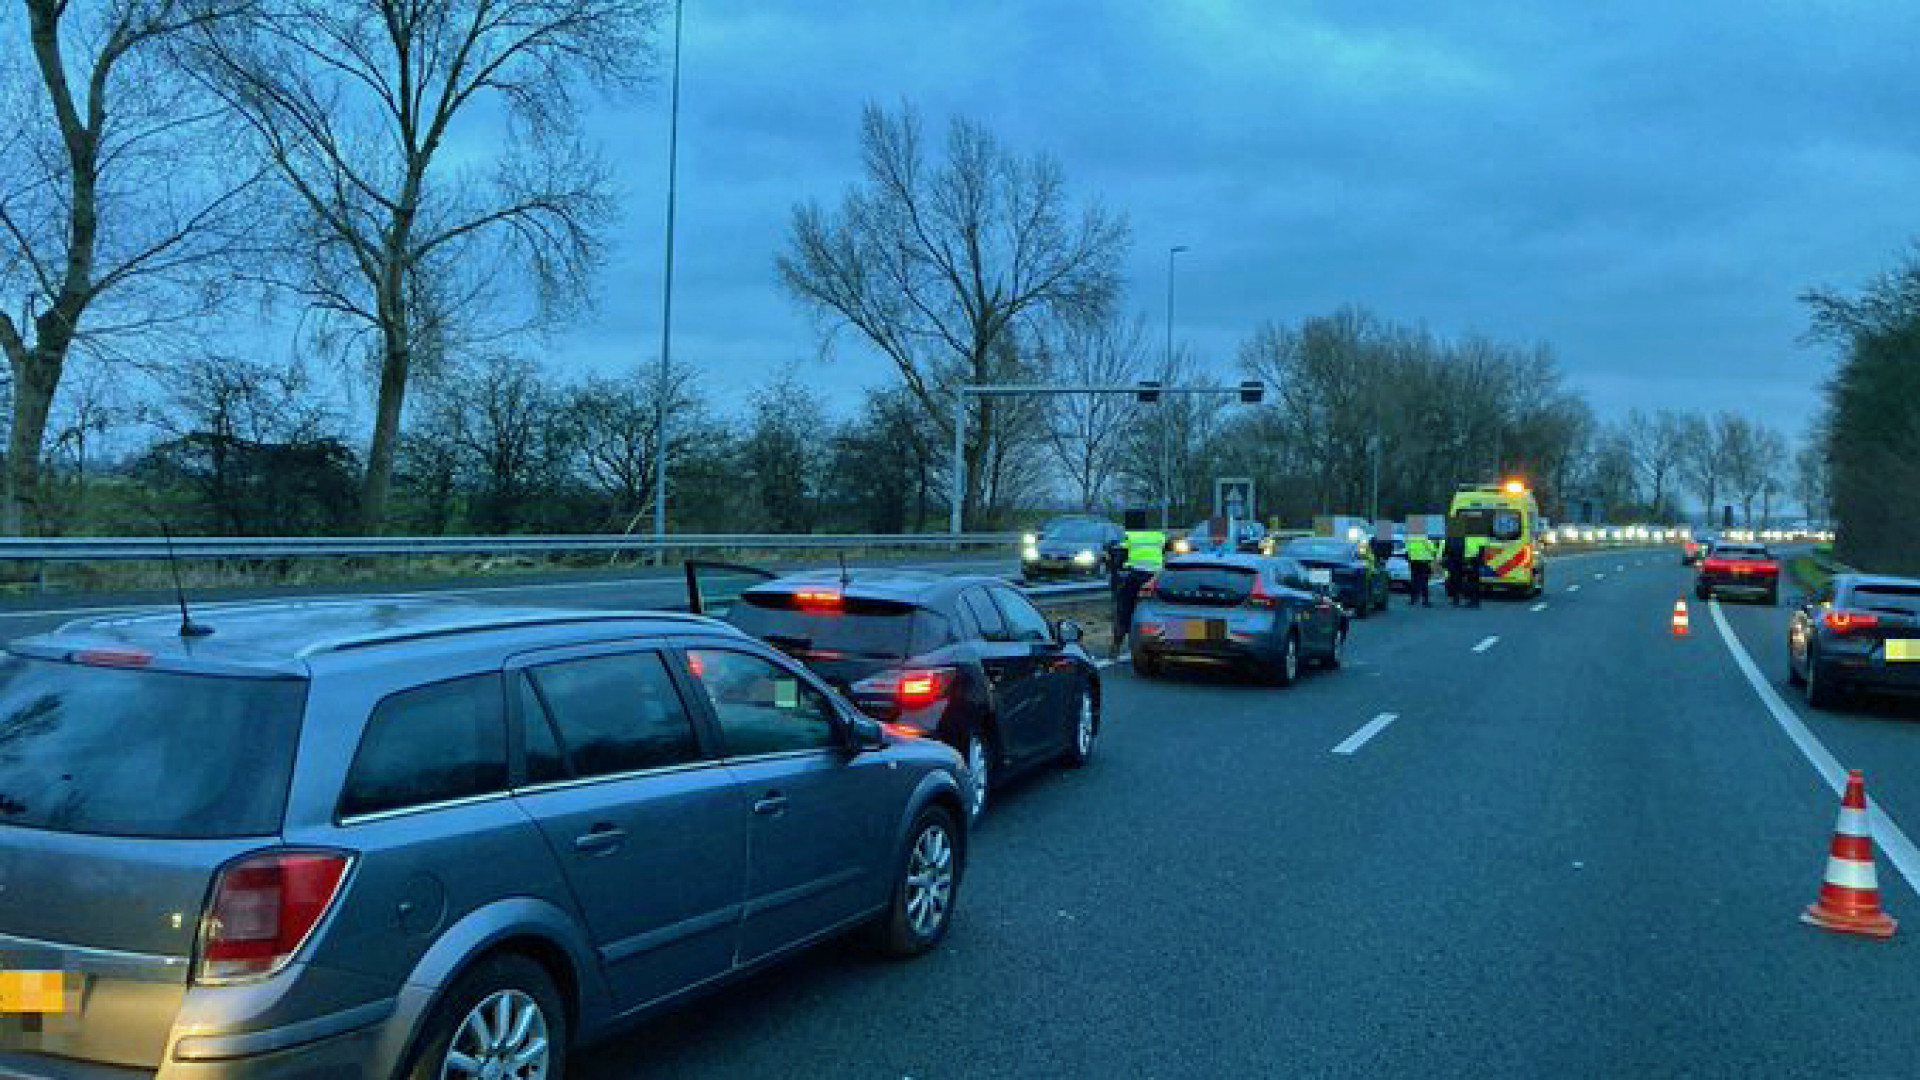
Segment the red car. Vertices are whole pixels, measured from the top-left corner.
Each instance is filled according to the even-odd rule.
[[[1703,601],[1723,595],[1760,599],[1769,605],[1777,604],[1781,564],[1763,544],[1720,543],[1715,545],[1700,565],[1695,588],[1696,596]]]

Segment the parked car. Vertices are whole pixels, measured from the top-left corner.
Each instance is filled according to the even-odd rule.
[[[1086,576],[1100,577],[1108,574],[1111,554],[1115,546],[1124,544],[1125,530],[1113,522],[1090,518],[1065,518],[1048,522],[1039,533],[1023,539],[1021,573],[1023,580],[1035,581]]]
[[[1225,553],[1269,554],[1271,545],[1266,527],[1258,521],[1218,517],[1197,523],[1169,541],[1167,554],[1176,555]]]
[[[958,757],[936,742],[895,737],[849,707],[802,666],[721,622],[689,616],[523,609],[375,599],[214,607],[194,613],[211,634],[183,637],[174,616],[97,617],[12,643],[0,658],[0,878],[0,954],[7,968],[52,972],[63,984],[24,1025],[10,1016],[0,1073],[7,1076],[563,1076],[572,1048],[824,938],[860,927],[895,955],[924,953],[945,935],[968,849],[965,780]]]
[[[1348,633],[1348,616],[1332,598],[1330,585],[1312,583],[1307,568],[1294,559],[1225,553],[1183,556],[1169,562],[1142,590],[1129,635],[1134,672],[1149,678],[1159,674],[1167,663],[1196,663],[1228,666],[1285,686],[1296,680],[1304,661],[1314,661],[1333,669],[1341,665]]]
[[[1697,573],[1695,590],[1697,598],[1704,601],[1722,595],[1759,599],[1770,606],[1777,603],[1781,565],[1765,545],[1754,543],[1736,543],[1724,542],[1715,544],[1711,551],[1701,562]]]
[[[1701,532],[1689,533],[1682,543],[1681,566],[1694,566],[1706,558],[1711,549],[1713,540],[1712,534]]]
[[[1842,574],[1802,599],[1788,624],[1789,682],[1803,687],[1808,704],[1821,709],[1838,705],[1855,689],[1920,695],[1920,578]]]
[[[1052,622],[1002,579],[896,570],[813,571],[781,576],[752,568],[697,562],[687,565],[690,607],[716,615],[807,665],[870,717],[931,736],[960,751],[972,780],[969,814],[977,819],[1003,778],[1049,762],[1078,768],[1091,760],[1101,723],[1101,683],[1097,666],[1081,644],[1082,628],[1070,621]]]
[[[1366,541],[1351,541],[1327,537],[1296,537],[1281,548],[1276,554],[1299,561],[1309,572],[1324,571],[1332,584],[1335,598],[1357,618],[1366,618],[1371,611],[1387,611],[1390,603],[1389,577],[1385,570],[1375,565],[1365,546]]]

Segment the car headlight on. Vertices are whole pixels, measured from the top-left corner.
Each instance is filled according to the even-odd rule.
[[[1095,554],[1092,551],[1084,550],[1076,553],[1073,557],[1073,561],[1076,565],[1083,566],[1090,566],[1094,564],[1096,560]]]
[[[1022,558],[1026,561],[1036,561],[1039,557],[1039,553],[1036,546],[1028,545],[1022,550]]]
[[[1176,554],[1190,554],[1192,549],[1190,542],[1184,539],[1181,539],[1174,542],[1173,549]]]
[[[1037,535],[1032,533],[1027,533],[1022,535],[1022,543],[1030,548],[1037,543]]]

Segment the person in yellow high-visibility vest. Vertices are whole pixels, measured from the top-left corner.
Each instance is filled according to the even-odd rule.
[[[1129,636],[1134,612],[1141,588],[1164,564],[1166,537],[1163,532],[1147,528],[1147,512],[1143,510],[1129,510],[1124,514],[1125,533],[1123,558],[1110,561],[1116,568],[1111,579],[1114,607],[1111,657],[1118,659],[1122,646]]]
[[[1477,608],[1481,607],[1482,580],[1485,570],[1484,554],[1489,542],[1487,536],[1469,536],[1465,538],[1465,563],[1462,581],[1462,595],[1468,607]]]
[[[1423,533],[1409,532],[1406,542],[1406,557],[1408,561],[1410,574],[1409,589],[1410,605],[1430,606],[1429,583],[1434,561],[1438,553],[1432,540]]]

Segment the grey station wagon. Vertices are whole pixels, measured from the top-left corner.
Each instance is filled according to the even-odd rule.
[[[860,927],[897,956],[929,950],[946,934],[966,852],[966,780],[952,749],[884,731],[783,655],[725,625],[695,616],[509,609],[411,600],[218,606],[195,612],[203,637],[162,615],[90,620],[14,643],[0,657],[0,1029],[0,1076],[73,1078],[313,1076],[559,1078],[571,1047],[827,936]]]

